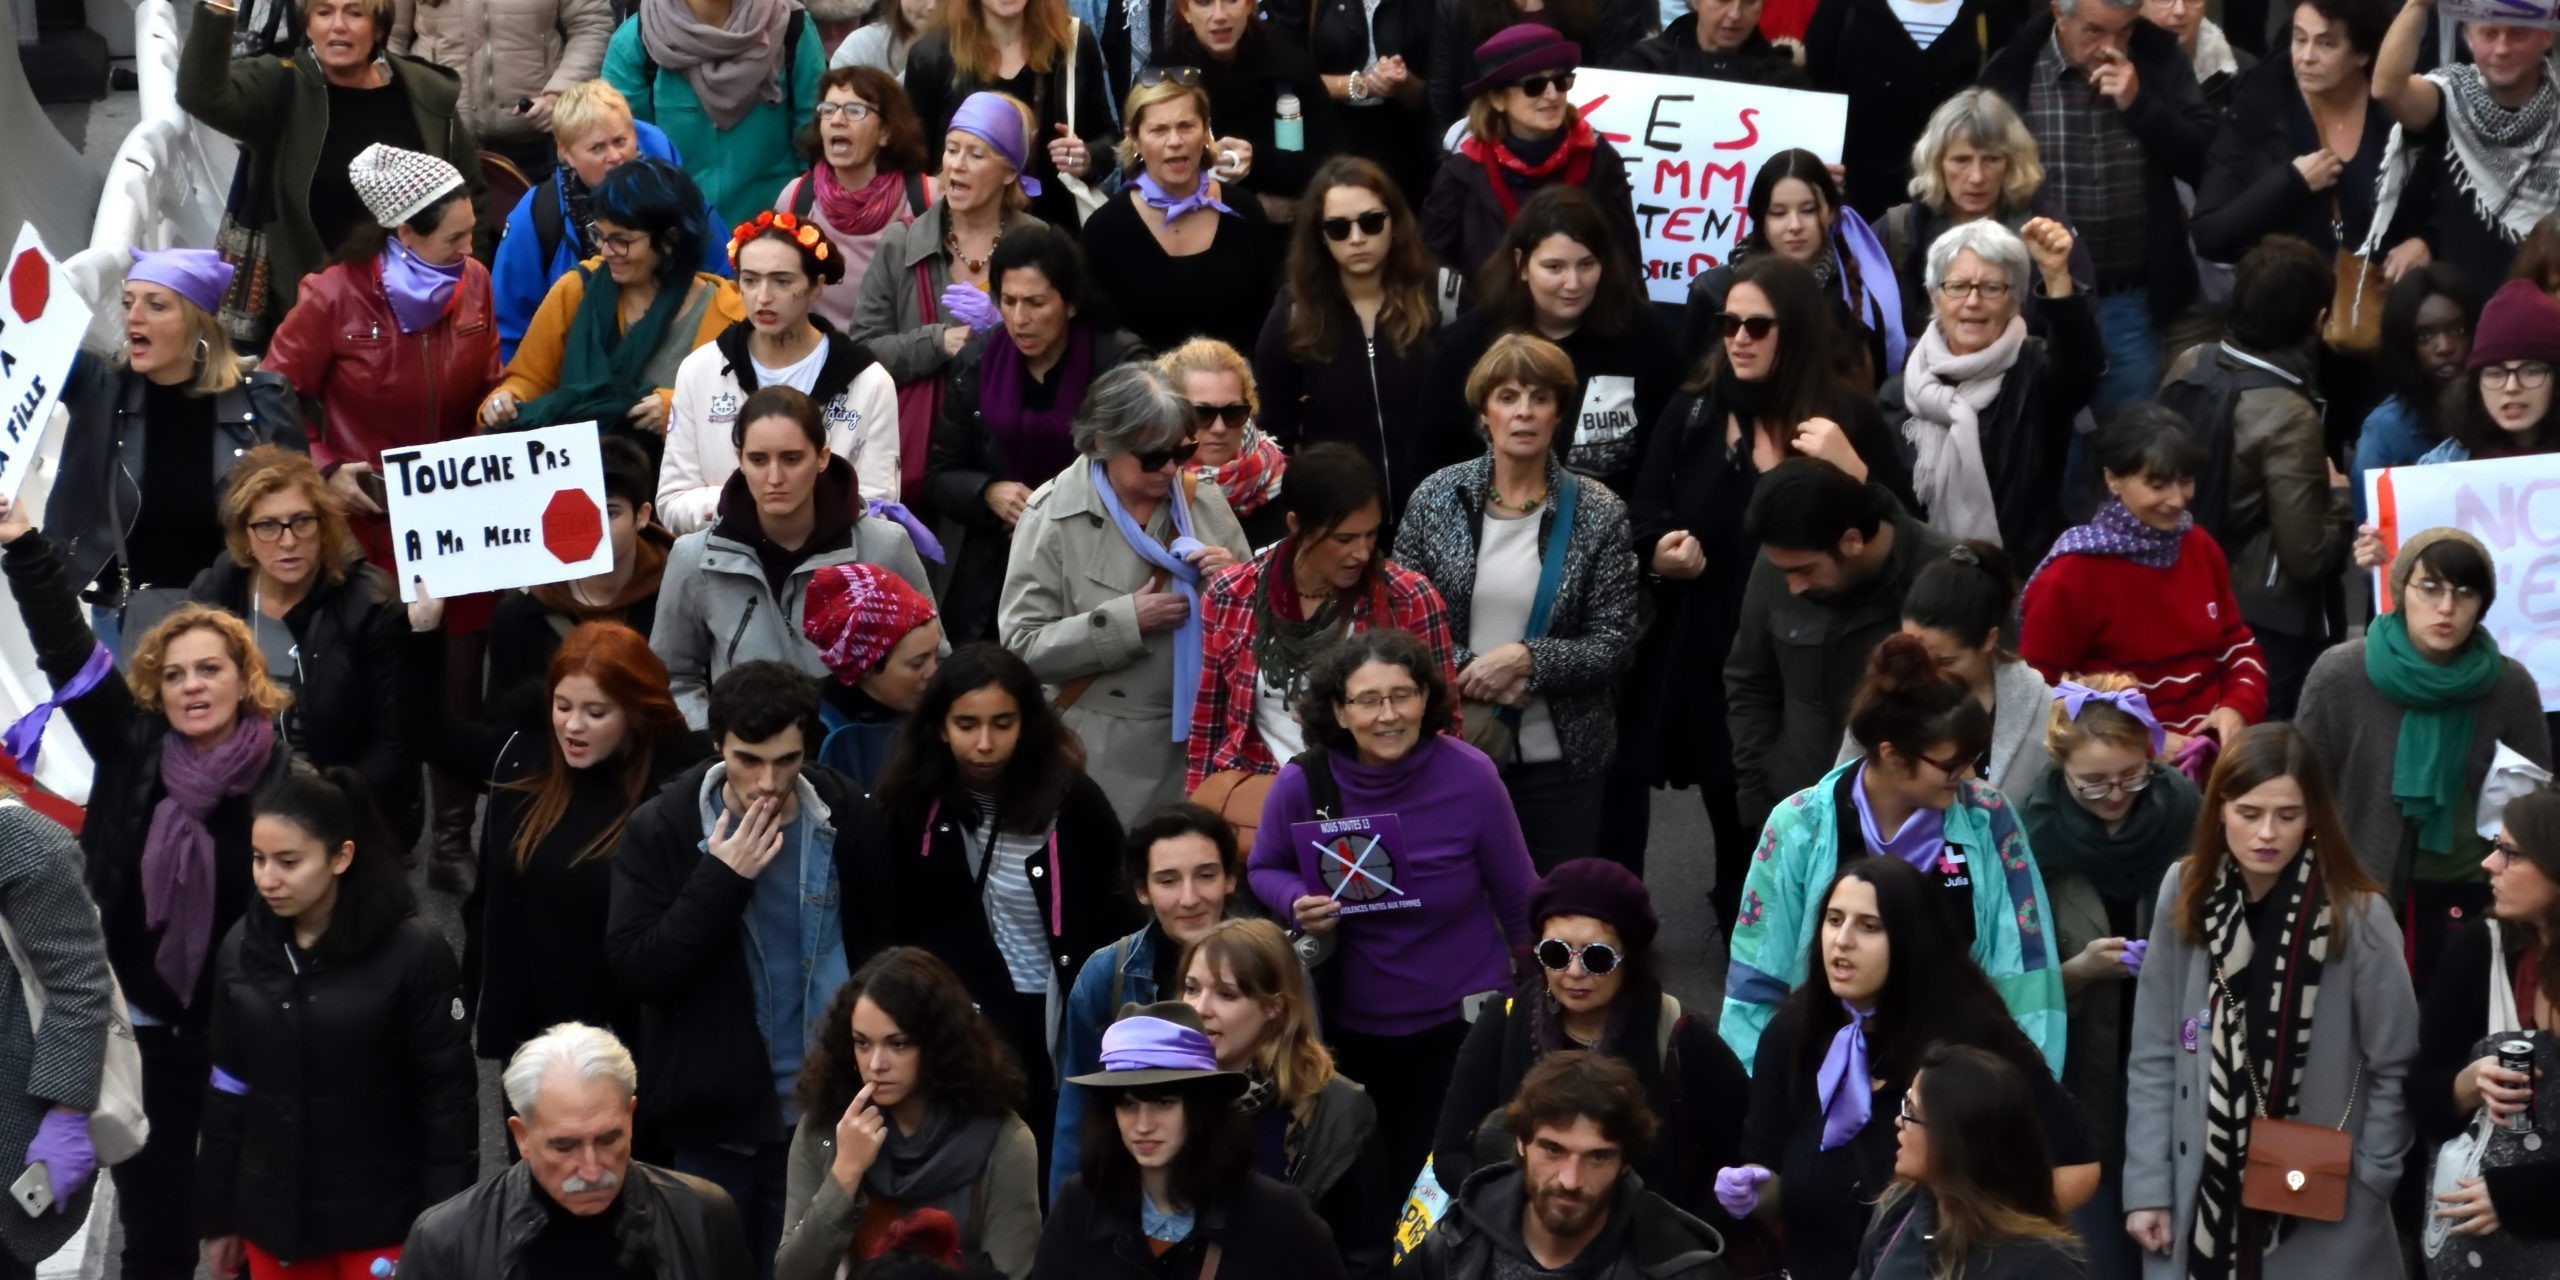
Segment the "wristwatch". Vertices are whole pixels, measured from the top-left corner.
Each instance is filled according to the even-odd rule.
[[[1368,84],[1362,72],[1355,70],[1349,74],[1347,82],[1348,102],[1354,104],[1364,103],[1369,99]]]

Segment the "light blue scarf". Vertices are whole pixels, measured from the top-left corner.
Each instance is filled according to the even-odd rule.
[[[1185,619],[1175,632],[1175,677],[1171,741],[1186,742],[1203,660],[1199,591],[1200,572],[1186,558],[1205,546],[1193,536],[1192,519],[1179,482],[1170,486],[1167,497],[1177,534],[1169,547],[1158,545],[1122,507],[1109,481],[1103,461],[1089,462],[1092,484],[1125,542],[1141,559],[1166,573],[1170,585],[1184,596],[1190,607]]]

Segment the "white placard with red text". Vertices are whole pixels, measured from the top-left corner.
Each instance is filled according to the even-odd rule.
[[[1681,304],[1692,278],[1727,262],[1745,229],[1747,195],[1759,166],[1778,152],[1801,147],[1832,163],[1840,161],[1846,122],[1846,96],[1686,77],[1587,68],[1577,70],[1573,97],[1584,116],[1619,152],[1629,171],[1649,295],[1656,302]]]
[[[93,314],[75,290],[72,280],[42,244],[32,225],[23,225],[5,268],[5,299],[0,299],[0,494],[15,499],[29,475],[53,410]]]

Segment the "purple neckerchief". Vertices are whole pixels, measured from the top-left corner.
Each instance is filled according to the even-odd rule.
[[[2116,499],[2111,499],[2085,524],[2067,529],[2028,576],[2029,585],[2057,558],[2071,553],[2122,557],[2149,568],[2166,569],[2175,566],[2183,541],[2193,524],[2192,513],[2184,513],[2175,529],[2164,531],[2149,526]]]
[[[113,668],[112,654],[103,643],[97,643],[85,663],[64,686],[10,725],[0,737],[0,746],[22,770],[33,773],[45,728],[53,711],[95,689]]]
[[[906,529],[917,551],[925,559],[939,564],[944,562],[944,549],[930,531],[904,504],[877,499],[867,501],[865,512],[867,516],[889,519]]]
[[[1035,409],[1024,403],[1032,374],[1006,329],[999,327],[976,339],[983,344],[980,359],[980,413],[1003,458],[1003,478],[1037,488],[1077,459],[1071,430],[1075,413],[1082,404],[1092,376],[1094,336],[1086,325],[1072,320],[1064,337],[1067,348],[1051,371],[1048,384],[1052,392],[1049,408]]]
[[[2113,692],[2101,692],[2067,679],[2055,688],[2054,698],[2063,704],[2067,717],[2076,722],[2087,702],[2094,699],[2114,706],[2143,725],[2150,735],[2152,755],[2159,756],[2165,745],[2166,731],[2151,710],[2147,698],[2139,689],[2131,688]]]
[[[1867,296],[1864,300],[1849,296],[1849,272],[1835,272],[1840,291],[1853,314],[1864,321],[1872,311],[1885,347],[1885,369],[1901,370],[1908,355],[1908,339],[1902,318],[1902,299],[1897,287],[1874,288],[1870,282],[1895,280],[1891,256],[1865,220],[1853,210],[1842,209],[1835,225],[1835,237],[1858,267],[1858,275]]]
[[[1873,1105],[1868,1046],[1864,1028],[1873,1010],[1861,1012],[1844,999],[1841,1003],[1849,1018],[1833,1036],[1818,1072],[1817,1085],[1824,1125],[1818,1149],[1827,1151],[1846,1144],[1862,1130],[1871,1118]]]
[[[410,335],[434,326],[449,306],[466,269],[462,258],[445,268],[426,263],[395,236],[386,240],[384,250],[379,257],[381,279],[400,331]]]
[[[1168,225],[1185,214],[1205,208],[1233,217],[1239,216],[1232,208],[1209,194],[1210,183],[1204,178],[1198,181],[1192,194],[1177,198],[1167,193],[1151,174],[1142,172],[1133,185],[1143,202],[1149,206],[1163,211]]]
[[[1889,839],[1880,833],[1863,782],[1867,765],[1862,764],[1851,788],[1862,833],[1870,851],[1876,855],[1897,859],[1925,872],[1935,869],[1937,860],[1944,848],[1945,810],[1925,807],[1916,809]]]

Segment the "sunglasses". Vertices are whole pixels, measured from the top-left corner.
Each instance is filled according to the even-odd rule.
[[[1562,92],[1569,92],[1574,86],[1575,76],[1572,71],[1532,75],[1516,83],[1516,88],[1531,98],[1543,97],[1551,87]]]
[[[1189,66],[1148,67],[1137,74],[1133,82],[1135,87],[1150,88],[1169,82],[1183,88],[1196,88],[1202,84],[1202,73],[1198,68]]]
[[[1196,426],[1206,428],[1213,422],[1222,421],[1229,429],[1242,429],[1250,415],[1250,406],[1244,403],[1210,404],[1193,402],[1191,408]]]
[[[1617,949],[1604,942],[1597,942],[1575,945],[1558,938],[1546,938],[1539,943],[1535,950],[1536,957],[1545,969],[1557,972],[1566,972],[1578,956],[1585,972],[1594,977],[1605,976],[1617,969],[1621,958]]]
[[[1765,340],[1775,329],[1777,322],[1776,317],[1769,315],[1744,316],[1722,311],[1716,316],[1723,338],[1732,339],[1738,332],[1747,334],[1752,341]]]
[[[1196,453],[1198,448],[1196,440],[1186,439],[1179,444],[1170,448],[1140,451],[1133,454],[1142,472],[1155,472],[1172,463],[1188,463]]]
[[[1377,237],[1385,232],[1390,222],[1389,213],[1381,208],[1360,214],[1355,217],[1329,217],[1320,221],[1321,228],[1327,239],[1336,242],[1348,241],[1355,225],[1364,236]]]

